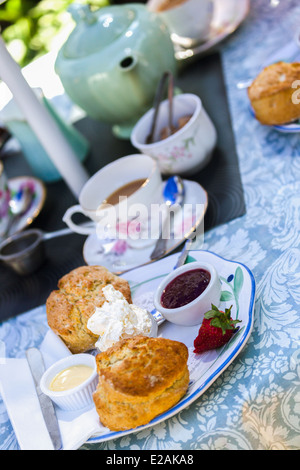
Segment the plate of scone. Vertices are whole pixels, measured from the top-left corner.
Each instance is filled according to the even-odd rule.
[[[62,449],[75,449],[86,443],[97,443],[117,438],[157,424],[173,416],[190,405],[203,394],[241,352],[247,343],[253,327],[255,295],[255,281],[252,273],[245,265],[224,259],[208,251],[190,251],[184,267],[189,274],[197,273],[196,265],[209,266],[218,274],[214,282],[218,287],[208,317],[216,313],[218,323],[225,313],[230,323],[235,324],[229,337],[221,345],[211,344],[204,352],[199,341],[204,324],[213,320],[203,319],[186,326],[155,316],[155,296],[170,273],[178,273],[180,268],[174,268],[178,259],[178,254],[171,255],[154,263],[137,268],[120,277],[99,266],[81,266],[62,277],[58,282],[57,289],[50,294],[46,305],[39,308],[46,314],[49,328],[43,341],[39,346],[46,363],[46,375],[65,359],[69,362],[88,355],[93,358],[98,376],[91,394],[87,395],[83,385],[76,385],[65,393],[72,395],[72,390],[83,393],[83,403],[74,401],[71,408],[65,408],[54,400],[62,441]],[[22,433],[18,426],[25,429],[19,414],[14,412],[15,401],[9,399],[12,382],[3,397],[22,448]],[[22,405],[30,408],[32,401],[30,383],[22,388]],[[64,397],[64,390],[49,392],[49,396]],[[51,379],[51,384],[58,378],[59,374]],[[29,435],[27,422],[25,436]],[[47,387],[42,378],[43,390]],[[14,375],[10,371],[11,382]],[[212,329],[221,329],[216,325]]]
[[[261,124],[271,126],[278,131],[288,133],[295,133],[300,132],[300,62],[289,62],[279,61],[264,68],[254,80],[248,89],[248,95],[251,106],[251,112]]]
[[[230,341],[221,347],[198,353],[195,348],[195,341],[200,332],[201,324],[190,326],[180,326],[165,320],[160,321],[154,335],[151,335],[151,322],[147,324],[145,313],[152,316],[154,309],[154,295],[163,279],[174,269],[178,255],[172,255],[149,265],[132,270],[120,277],[99,266],[84,266],[76,269],[62,278],[58,284],[58,289],[50,294],[46,306],[47,319],[51,332],[64,342],[72,355],[87,353],[95,356],[98,374],[98,385],[94,392],[92,405],[99,421],[99,429],[88,439],[89,443],[106,441],[156,424],[172,416],[187,407],[203,393],[230,364],[244,347],[252,331],[255,294],[255,280],[250,270],[242,264],[226,260],[208,251],[191,251],[186,262],[192,268],[198,262],[209,263],[216,269],[221,287],[220,298],[215,298],[215,304],[219,306],[218,311],[231,311],[231,317],[240,323]],[[58,418],[65,419],[61,413]]]

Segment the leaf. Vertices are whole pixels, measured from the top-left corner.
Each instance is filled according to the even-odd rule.
[[[188,264],[196,261],[196,259],[189,255],[188,256],[186,260],[185,264]]]
[[[242,269],[239,266],[236,270],[234,280],[234,290],[237,296],[239,296],[239,294],[242,288],[244,282],[244,278]]]
[[[282,377],[285,378],[283,379],[290,381],[291,381],[295,380],[297,376],[295,375],[297,374],[292,373],[288,373]]]
[[[226,301],[234,299],[233,298],[233,294],[229,291],[223,291],[221,292],[221,296],[220,300],[222,301]]]
[[[213,318],[211,321],[211,325],[217,328],[221,328],[223,331],[223,324],[220,320],[219,318]]]

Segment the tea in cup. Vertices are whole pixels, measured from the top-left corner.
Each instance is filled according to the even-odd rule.
[[[157,13],[167,25],[172,36],[174,42],[186,47],[190,47],[195,42],[205,41],[208,37],[213,16],[214,4],[213,0],[149,0],[147,6],[149,10]]]
[[[79,198],[79,204],[68,209],[63,218],[64,222],[76,233],[87,235],[97,232],[98,239],[125,239],[131,247],[144,247],[154,243],[155,239],[149,236],[150,231],[156,230],[151,227],[151,204],[160,204],[162,196],[162,180],[157,162],[147,155],[134,154],[118,159],[106,166],[89,179],[82,189]],[[96,228],[78,225],[73,222],[72,216],[78,212],[83,214],[95,222]]]
[[[4,171],[4,167],[2,162],[0,160],[0,237],[4,236],[7,228],[10,217],[9,205],[10,199],[11,194],[9,189],[7,179]]]

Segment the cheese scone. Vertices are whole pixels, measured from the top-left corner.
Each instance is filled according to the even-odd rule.
[[[295,85],[300,78],[300,63],[292,63],[278,62],[267,67],[259,74],[248,89],[248,95],[256,117],[263,125],[280,125],[292,122],[300,117],[300,105],[292,99],[296,91]]]
[[[102,290],[106,285],[111,285],[117,290],[121,292],[129,303],[132,303],[130,287],[127,281],[111,273],[105,268],[101,266],[82,266],[72,271],[60,279],[58,283],[58,290],[53,291],[48,298],[46,304],[47,319],[49,326],[65,343],[72,353],[81,353],[93,348],[99,337],[88,330],[87,325],[88,319],[94,314],[96,307],[101,307],[106,300]]]
[[[99,380],[98,386],[93,396],[96,409],[103,425],[114,431],[126,430],[149,423],[152,419],[174,406],[186,393],[189,382],[189,373],[187,365],[188,355],[188,349],[183,343],[163,338],[154,338],[141,336],[120,341],[114,346],[96,357]]]

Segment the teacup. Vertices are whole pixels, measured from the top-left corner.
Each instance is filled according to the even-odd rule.
[[[128,244],[135,247],[146,246],[155,242],[155,237],[149,238],[149,218],[152,204],[160,204],[162,196],[162,180],[158,165],[151,157],[139,154],[135,154],[118,159],[104,167],[88,180],[82,189],[78,199],[80,204],[68,208],[62,220],[76,233],[87,235],[97,232],[98,238],[102,239],[118,239],[127,240]],[[83,214],[95,222],[96,228],[78,225],[73,222],[72,216],[78,212]]]
[[[204,168],[209,162],[211,158],[213,150],[216,144],[217,135],[214,125],[203,107],[201,100],[197,95],[191,94],[181,94],[174,97],[173,108],[173,120],[175,124],[179,119],[186,116],[190,116],[188,122],[179,130],[165,139],[161,140],[160,135],[161,130],[168,126],[169,112],[169,100],[163,101],[160,106],[154,138],[154,143],[146,143],[152,124],[154,112],[153,108],[146,113],[138,122],[134,128],[131,137],[131,141],[134,147],[140,150],[141,152],[150,156],[157,161],[162,174],[167,175],[174,175],[179,174],[183,176],[188,176]]]
[[[149,0],[147,4],[148,9],[158,14],[168,27],[169,31],[171,32],[173,41],[185,47],[191,47],[192,43],[205,41],[208,37],[213,16],[214,4],[213,0]]]
[[[4,235],[9,222],[10,214],[9,210],[10,192],[8,185],[7,179],[4,170],[3,164],[0,160],[0,238]]]

